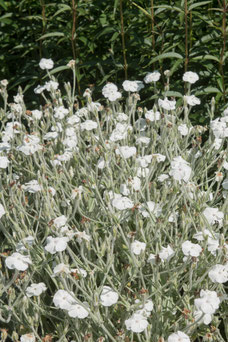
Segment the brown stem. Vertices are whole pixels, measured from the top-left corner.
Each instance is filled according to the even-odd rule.
[[[45,33],[46,29],[46,20],[45,5],[45,0],[40,0],[40,4],[42,9],[42,37]],[[41,38],[39,46],[39,50],[40,58],[42,58],[42,40]]]
[[[222,34],[223,42],[222,49],[220,57],[220,62],[219,66],[220,72],[222,79],[223,97],[225,103],[226,99],[226,93],[225,86],[224,73],[223,63],[224,64],[223,58],[224,60],[224,55],[226,48],[226,14],[227,10],[226,5],[226,0],[223,0],[223,10],[222,27]]]
[[[72,25],[71,38],[72,52],[74,61],[75,59],[76,74],[80,73],[79,72],[79,69],[76,62],[77,53],[76,52],[76,35],[75,37],[76,30],[77,12],[77,0],[72,0]],[[77,86],[79,94],[81,95],[80,83],[78,77],[76,77],[77,79]]]
[[[152,42],[153,50],[155,50],[155,43],[154,28],[154,0],[151,0],[151,22],[152,38]]]
[[[185,72],[187,71],[188,65],[188,0],[185,0]]]
[[[127,72],[128,64],[127,66],[126,51],[125,41],[124,32],[124,20],[123,15],[122,0],[120,0],[120,13],[121,25],[121,29],[122,45],[123,57],[124,61],[124,65],[125,81],[128,77]]]
[[[75,40],[74,36],[76,28],[76,9],[77,3],[75,7],[75,0],[72,0],[72,17],[73,21],[72,25],[71,40],[72,48],[73,58],[75,61],[76,57],[75,44]]]

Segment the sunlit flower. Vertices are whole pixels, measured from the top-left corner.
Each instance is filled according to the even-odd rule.
[[[164,100],[160,99],[158,101],[158,105],[164,109],[167,110],[174,110],[176,105],[176,101],[174,99],[173,101],[169,100],[166,97]]]
[[[6,213],[4,208],[2,204],[0,204],[0,218]]]
[[[24,271],[28,268],[29,264],[32,264],[32,262],[29,256],[25,256],[17,252],[16,252],[9,256],[7,257],[5,261],[6,265],[9,269],[16,269],[20,271]]]
[[[52,59],[50,59],[42,58],[39,63],[40,68],[44,70],[48,70],[53,68],[54,67],[54,63]]]
[[[121,146],[115,150],[116,154],[121,156],[125,159],[129,158],[135,155],[136,155],[136,147],[132,146],[133,147],[127,146]]]
[[[163,261],[161,262],[168,261],[169,261],[175,253],[173,249],[168,245],[168,247],[164,248],[166,247],[162,247],[161,251],[159,253],[159,258]]]
[[[24,184],[23,186],[22,184],[22,188],[25,192],[26,191],[30,193],[35,193],[41,191],[42,189],[37,180],[33,180],[29,182]]]
[[[30,285],[32,286],[27,287],[26,291],[26,295],[29,297],[36,296],[38,296],[47,290],[47,289],[46,285],[42,282],[36,284],[34,283]]]
[[[184,333],[180,331],[175,332],[177,333],[172,333],[168,338],[168,342],[190,342],[190,338]]]
[[[22,342],[35,342],[36,340],[36,339],[33,333],[26,333],[28,334],[21,335],[20,340]]]
[[[130,92],[139,92],[143,87],[144,89],[144,85],[143,82],[139,81],[133,81],[125,80],[122,85],[123,85],[124,90]]]
[[[198,77],[197,73],[189,71],[190,72],[185,72],[183,76],[183,81],[187,82],[191,84],[193,84],[197,81],[199,80],[199,75]]]
[[[4,169],[8,167],[9,163],[9,162],[8,158],[4,156],[0,156],[0,168]]]
[[[212,282],[217,283],[221,283],[219,284],[226,283],[228,280],[228,263],[224,264],[226,265],[217,264],[212,267],[208,274],[209,277]]]
[[[171,163],[171,170],[169,173],[175,180],[179,181],[183,180],[186,182],[188,182],[190,178],[192,170],[188,162],[185,161],[182,157],[178,156],[173,159]]]
[[[75,304],[75,300],[73,296],[72,297],[73,293],[71,294],[64,290],[58,290],[55,294],[53,298],[54,305],[58,308],[64,309],[66,310],[70,310],[72,305]]]
[[[147,327],[148,326],[148,322],[145,316],[144,316],[140,314],[135,313],[127,320],[125,320],[125,323],[127,330],[131,330],[132,332],[139,333],[143,332]]]
[[[128,197],[119,196],[121,197],[114,198],[112,201],[112,204],[116,209],[121,210],[129,209],[133,208],[134,204]]]
[[[146,247],[146,243],[141,242],[137,240],[133,241],[135,242],[132,242],[130,247],[133,254],[134,253],[136,255],[140,255],[142,251],[143,252],[144,251]]]
[[[83,306],[76,301],[74,304],[72,304],[68,310],[68,314],[70,317],[82,319],[86,318],[89,314],[90,309],[89,308],[89,304],[86,302],[82,302]]]
[[[160,72],[156,71],[149,73],[144,77],[144,81],[146,84],[154,82],[157,82],[160,78],[161,75]]]
[[[67,247],[67,243],[69,240],[69,238],[67,237],[58,237],[54,238],[50,236],[48,237],[47,238],[47,243],[45,247],[45,250],[52,254],[55,254],[56,252],[60,252],[64,251]]]
[[[188,105],[192,106],[199,105],[201,102],[199,98],[198,99],[195,95],[191,95],[189,96],[185,96],[186,100]]]
[[[104,286],[100,296],[100,300],[102,305],[108,307],[117,303],[119,297],[118,293],[114,291],[111,287],[108,286]]]
[[[81,129],[82,131],[85,130],[89,131],[97,128],[98,126],[96,122],[91,120],[86,120],[86,121],[80,124]]]
[[[209,224],[214,225],[212,224],[218,223],[220,227],[221,226],[222,226],[224,215],[224,213],[218,210],[220,209],[216,208],[207,207],[203,212],[204,217],[205,217]]]

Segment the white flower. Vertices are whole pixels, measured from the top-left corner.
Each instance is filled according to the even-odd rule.
[[[152,213],[155,217],[159,217],[160,216],[162,212],[162,208],[159,205],[152,201],[149,201],[141,205],[140,204],[139,211],[142,213],[143,217],[148,217],[151,215],[148,213]]]
[[[119,98],[121,98],[121,94],[122,93],[118,92],[118,89],[116,85],[112,83],[109,83],[105,85],[102,90],[102,93],[104,97],[109,99],[109,101],[115,101]]]
[[[137,168],[137,176],[140,177],[147,177],[149,174],[149,170],[150,172],[149,168],[145,167],[145,168],[138,167],[140,168]]]
[[[220,225],[218,226],[222,226],[224,215],[224,213],[218,210],[220,209],[216,208],[207,207],[203,212],[203,214],[206,219],[210,225],[217,223]]]
[[[71,272],[71,271],[68,265],[64,264],[65,263],[61,263],[57,265],[56,265],[53,270],[53,273],[56,275],[60,274],[58,273],[63,273],[70,274]]]
[[[132,126],[125,123],[124,124],[118,123],[117,124],[114,130],[113,130],[109,140],[113,142],[121,140],[127,137],[128,131],[130,131],[132,130]]]
[[[72,294],[72,295],[67,292],[68,291],[62,290],[58,290],[55,294],[53,298],[54,305],[58,308],[64,309],[66,310],[70,310],[72,305],[75,304],[75,299],[72,297],[73,293]]]
[[[149,144],[151,139],[149,137],[141,136],[136,139],[136,144],[140,144],[141,143],[146,145],[144,146],[148,146],[148,144]]]
[[[83,306],[80,304],[76,302],[74,302],[76,303],[71,305],[71,306],[68,310],[68,314],[70,317],[82,319],[86,318],[89,314],[90,309],[89,308],[89,304],[87,302],[83,302]]]
[[[117,121],[123,122],[121,121],[127,121],[128,120],[128,116],[124,113],[118,113],[117,118],[116,116]]]
[[[22,188],[24,191],[28,191],[30,193],[35,193],[41,191],[42,189],[37,180],[33,180],[29,182],[24,184],[23,186],[22,184]]]
[[[58,89],[59,83],[51,80],[49,82],[45,82],[45,85],[44,86],[47,91],[56,90]]]
[[[16,246],[16,250],[17,252],[22,251],[27,251],[27,247],[29,247],[29,248],[33,245],[35,240],[33,236],[27,236],[27,237],[18,242],[18,244]]]
[[[154,82],[157,82],[160,78],[161,74],[159,73],[161,72],[155,71],[151,73],[149,73],[144,77],[144,81],[146,84]]]
[[[201,102],[199,98],[198,99],[195,95],[191,95],[189,96],[185,96],[186,100],[188,105],[192,106],[199,105]]]
[[[91,120],[86,120],[86,121],[80,124],[81,129],[82,131],[85,130],[89,131],[97,128],[97,126],[98,126],[96,122]]]
[[[4,156],[0,156],[0,168],[4,169],[8,167],[9,162],[8,158]]]
[[[6,213],[4,207],[3,208],[2,204],[0,204],[0,218]]]
[[[139,81],[133,81],[125,80],[122,85],[125,91],[132,92],[139,92],[143,87],[144,89],[144,85],[143,82]]]
[[[203,241],[205,236],[206,238],[207,236],[208,251],[209,251],[214,255],[216,255],[216,251],[219,247],[219,234],[215,233],[214,232],[212,236],[211,232],[207,229],[203,229],[205,230],[203,232],[199,232],[193,235],[193,238],[197,239],[199,241]],[[214,234],[214,238],[213,236]]]
[[[67,217],[65,215],[61,215],[63,216],[58,217],[53,220],[53,224],[57,227],[55,228],[60,228],[65,225],[67,221]]]
[[[81,268],[74,268],[76,269],[71,269],[71,272],[75,273],[83,278],[86,278],[87,274],[86,270],[85,270]]]
[[[184,333],[180,331],[175,332],[177,333],[172,333],[168,338],[168,342],[190,342],[190,338]]]
[[[120,187],[120,193],[125,196],[128,196],[130,194],[130,190],[128,188],[126,184],[121,184]]]
[[[175,100],[171,101],[169,101],[166,97],[164,100],[160,99],[158,101],[158,105],[164,109],[167,110],[174,110],[175,108],[176,102]]]
[[[228,281],[228,263],[224,265],[218,264],[214,265],[209,272],[208,275],[211,281],[215,283],[220,283],[220,284],[224,283]]]
[[[33,333],[26,333],[28,334],[21,335],[20,340],[22,342],[35,342],[36,340],[36,339]]]
[[[149,254],[149,256],[147,260],[147,262],[151,263],[152,264],[156,264],[156,255],[154,254]]]
[[[188,135],[189,131],[189,130],[186,124],[182,124],[178,126],[178,130],[181,134],[181,135],[185,136]]]
[[[135,177],[132,178],[134,179],[129,178],[128,181],[128,185],[132,187],[135,191],[139,191],[141,187],[141,181],[139,177],[135,176]]]
[[[121,197],[115,198],[112,200],[112,204],[116,209],[121,210],[129,209],[133,208],[134,204],[128,197],[119,196]]]
[[[45,70],[46,68],[46,70],[51,69],[54,67],[54,63],[52,59],[50,59],[42,58],[40,61],[39,65],[41,69]]]
[[[71,116],[67,119],[67,123],[70,125],[74,125],[79,123],[80,121],[80,117],[77,115],[73,115]]]
[[[58,119],[63,119],[69,112],[69,110],[63,106],[58,107],[54,108],[54,117]]]
[[[87,103],[87,107],[90,112],[96,112],[101,110],[102,108],[101,104],[98,102],[90,102],[92,103]]]
[[[144,316],[140,314],[135,313],[127,320],[125,320],[125,323],[127,330],[131,330],[132,332],[139,333],[143,332],[147,327],[148,326],[148,322],[145,316]]]
[[[215,150],[219,150],[222,144],[223,140],[218,138],[215,138],[214,142],[212,146]]]
[[[25,256],[19,253],[16,252],[12,254],[13,255],[7,257],[5,261],[6,265],[9,269],[16,269],[20,271],[24,271],[28,268],[29,264],[32,264],[32,262],[29,256]]]
[[[115,154],[120,155],[125,159],[129,158],[135,155],[136,155],[136,147],[132,146],[133,147],[127,146],[121,146],[114,151],[117,153]]]
[[[203,290],[201,290],[200,293],[200,298],[195,299],[194,301],[194,305],[195,305],[198,311],[199,309],[202,313],[212,315],[210,314],[214,314],[217,309],[219,308],[220,300],[215,291]]]
[[[166,174],[160,174],[162,175],[158,176],[158,180],[159,182],[163,182],[165,180],[169,178],[170,177]]]
[[[34,296],[38,296],[42,293],[46,291],[47,289],[46,285],[42,282],[36,284],[34,283],[30,285],[32,286],[27,287],[26,292],[27,296],[30,297]]]
[[[45,134],[43,138],[45,140],[49,140],[56,139],[58,136],[58,132],[49,132]]]
[[[130,247],[133,254],[134,253],[136,255],[140,255],[142,251],[143,252],[144,251],[146,247],[146,243],[141,242],[137,240],[133,241],[135,242],[132,242]]]
[[[168,245],[168,247],[164,248],[166,247],[162,247],[162,249],[159,253],[159,257],[162,261],[163,262],[167,260],[168,262],[175,253],[173,249]]]
[[[148,120],[152,122],[159,120],[160,120],[161,116],[159,111],[154,112],[154,110],[150,110],[146,112],[145,117]]]
[[[78,231],[77,233],[76,231],[75,235],[77,236],[77,241],[80,243],[84,240],[88,242],[92,239],[90,235],[86,234],[86,233],[85,231],[81,232]]]
[[[146,167],[151,163],[152,159],[152,154],[150,155],[146,155],[142,157],[138,157],[136,160],[137,162],[140,166],[141,167],[145,168]]]
[[[227,171],[228,169],[228,162],[224,161],[222,167],[223,165],[223,169],[224,167]]]
[[[45,86],[38,85],[35,89],[34,87],[34,93],[36,94],[40,94],[46,89]]]
[[[210,126],[212,130],[215,137],[215,138],[219,139],[228,137],[228,127],[226,126],[226,122],[220,121],[220,118],[214,119],[216,120],[211,121]]]
[[[194,315],[195,323],[197,320],[197,324],[205,323],[203,324],[208,325],[212,320],[212,315],[210,314],[205,314],[200,310],[196,310],[198,311],[194,311]]]
[[[228,190],[228,178],[227,178],[223,181],[222,185],[223,189]]]
[[[108,307],[112,305],[117,303],[119,297],[118,293],[114,291],[111,287],[107,286],[104,286],[102,291],[100,295],[100,300],[102,305]]]
[[[69,240],[69,238],[67,237],[58,237],[54,238],[50,236],[48,237],[47,238],[47,243],[45,247],[45,250],[52,254],[55,254],[56,252],[60,252],[64,251],[67,247],[67,243]]]
[[[198,77],[197,73],[189,71],[190,72],[185,72],[183,76],[183,80],[184,82],[188,82],[192,84],[193,84],[197,81],[199,80],[199,75]]]
[[[166,160],[166,156],[162,155],[163,154],[155,153],[157,154],[152,154],[152,157],[155,158],[158,163],[162,162]]]
[[[180,182],[182,180],[184,180],[186,182],[188,182],[190,178],[192,170],[188,162],[181,158],[183,157],[177,156],[179,157],[175,157],[171,163],[171,170],[169,173],[174,179]]]
[[[30,111],[32,112],[32,117],[37,120],[41,119],[42,115],[42,112],[39,110],[34,110]]]
[[[17,150],[22,152],[26,155],[34,154],[36,152],[42,149],[42,146],[39,144],[40,140],[36,135],[25,135],[23,140],[23,144],[16,148]]]
[[[198,257],[200,254],[202,250],[201,246],[198,244],[190,243],[192,242],[188,240],[183,243],[182,244],[182,250],[184,255],[187,256]]]

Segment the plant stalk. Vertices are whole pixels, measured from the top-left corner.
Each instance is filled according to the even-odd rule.
[[[120,13],[121,25],[121,29],[122,45],[123,56],[124,64],[124,69],[125,79],[126,81],[128,77],[127,72],[128,64],[127,66],[126,51],[125,41],[124,30],[124,22],[123,13],[122,0],[120,0]]]

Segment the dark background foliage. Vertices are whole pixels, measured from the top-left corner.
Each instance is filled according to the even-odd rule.
[[[62,81],[71,81],[71,71],[65,67],[69,60],[76,59],[77,83],[77,92],[80,99],[86,87],[94,85],[95,98],[98,99],[101,95],[100,91],[107,81],[115,82],[120,87],[124,79],[141,80],[147,72],[158,70],[163,74],[166,69],[171,70],[171,90],[176,93],[170,93],[178,98],[184,91],[182,77],[184,71],[193,71],[199,73],[200,79],[194,86],[195,95],[201,95],[202,105],[192,112],[193,121],[204,123],[206,119],[204,113],[205,103],[209,104],[213,95],[216,101],[216,113],[220,114],[227,104],[228,94],[228,72],[227,25],[228,1],[224,0],[195,1],[189,0],[115,0],[111,1],[91,0],[12,0],[8,1],[0,0],[0,42],[1,46],[0,67],[0,79],[7,78],[10,82],[9,88],[11,96],[17,92],[18,85],[22,85],[28,104],[34,107],[37,102],[33,92],[34,87],[44,82],[45,73],[37,66],[41,58],[52,58],[55,63],[55,69],[51,72]],[[147,87],[142,94],[142,101],[144,105],[151,107],[156,96],[152,88]],[[165,80],[164,76],[158,86],[163,89]]]

